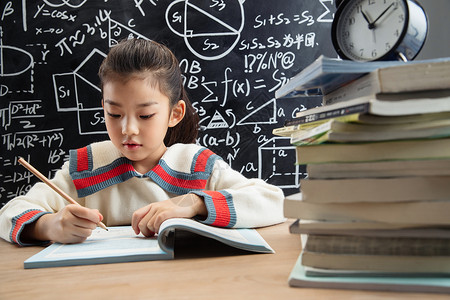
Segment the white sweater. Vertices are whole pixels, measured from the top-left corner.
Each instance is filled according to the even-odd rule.
[[[259,179],[248,179],[233,169],[218,156],[206,148],[192,144],[176,144],[168,148],[158,164],[146,174],[137,173],[128,159],[122,156],[109,140],[78,149],[70,151],[70,158],[56,174],[52,181],[57,186],[63,190],[82,205],[91,208],[98,209],[104,217],[103,221],[107,226],[130,225],[133,212],[139,208],[154,202],[162,201],[181,194],[194,193],[204,198],[208,212],[208,216],[204,223],[222,227],[257,227],[275,224],[283,221],[283,192],[278,188]],[[17,197],[8,202],[0,211],[0,235],[3,239],[21,245],[25,245],[20,239],[20,233],[25,225],[34,221],[45,213],[56,212],[69,203],[43,183],[36,183],[26,195]]]

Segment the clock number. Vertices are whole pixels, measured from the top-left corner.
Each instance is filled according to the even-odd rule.
[[[362,48],[358,51],[360,51],[360,57],[363,57],[364,55],[364,48]]]
[[[361,13],[362,11],[362,5],[360,4],[356,6],[356,11],[357,13]]]
[[[352,25],[356,23],[354,22],[356,22],[354,17],[353,17],[349,18],[348,22],[349,20],[349,25]]]
[[[405,19],[404,18],[404,14],[400,14],[398,17],[399,19],[399,23],[403,23]]]
[[[373,58],[374,57],[377,57],[377,51],[374,49],[371,54]]]
[[[385,46],[385,50],[387,51],[391,49],[391,47],[390,43],[386,43]]]
[[[375,0],[368,0],[368,5],[371,5],[375,4]]]
[[[395,30],[394,35],[397,37],[399,37],[400,33],[399,35],[399,30],[397,30],[399,29]]]

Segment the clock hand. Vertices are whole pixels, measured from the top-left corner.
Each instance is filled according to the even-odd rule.
[[[376,20],[372,22],[369,26],[369,28],[371,24],[374,28],[375,27],[375,23],[391,8],[394,4],[395,3],[391,3],[379,16],[375,19]]]
[[[368,27],[369,29],[373,29],[374,28],[373,24],[372,24],[367,16],[364,12],[364,11],[361,10],[361,12],[363,16],[363,17],[366,21],[368,23]]]

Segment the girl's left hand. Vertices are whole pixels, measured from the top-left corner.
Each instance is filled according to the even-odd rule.
[[[149,237],[153,236],[158,231],[161,224],[166,220],[170,218],[191,218],[197,215],[206,216],[207,212],[206,206],[202,198],[194,194],[186,194],[163,201],[150,204],[135,211],[132,217],[132,227],[136,234],[142,233],[144,236]]]

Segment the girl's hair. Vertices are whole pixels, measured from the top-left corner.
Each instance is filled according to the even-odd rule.
[[[170,50],[165,46],[156,42],[142,39],[129,39],[120,42],[112,48],[109,53],[100,66],[99,73],[101,87],[102,91],[105,83],[112,80],[126,80],[136,77],[140,77],[149,78],[150,82],[156,86],[161,92],[169,98],[171,108],[174,105],[180,100],[184,100],[186,104],[186,112],[184,117],[175,127],[169,127],[164,140],[165,146],[170,146],[176,143],[195,143],[198,134],[199,126],[199,118],[188,97],[183,85],[182,76],[178,60]]]

